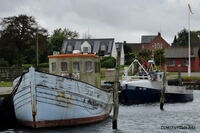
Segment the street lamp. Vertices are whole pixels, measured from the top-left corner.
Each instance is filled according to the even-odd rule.
[[[36,66],[38,67],[39,62],[38,57],[39,57],[38,50],[38,30],[37,28],[36,35]]]
[[[42,29],[38,29],[37,27],[36,32],[36,65],[38,68],[39,62],[39,43],[38,34],[42,34],[43,32],[43,30]]]
[[[41,28],[37,25],[36,24],[33,28],[37,29],[36,30],[36,67],[38,67],[39,63],[39,39],[38,34],[42,34],[43,36],[47,36],[48,34],[45,29]]]

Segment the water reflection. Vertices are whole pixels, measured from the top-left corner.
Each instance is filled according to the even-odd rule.
[[[159,103],[149,104],[142,104],[138,105],[124,106],[120,105],[118,124],[118,130],[112,130],[112,121],[111,117],[103,121],[98,123],[81,126],[72,127],[52,128],[32,129],[28,128],[8,129],[2,132],[11,133],[15,132],[18,133],[60,133],[64,132],[77,133],[147,133],[145,132],[152,133],[173,133],[175,132],[180,133],[185,132],[195,133],[200,132],[200,91],[194,91],[194,102],[183,103],[165,104],[164,109],[166,110],[161,111],[159,107]],[[195,129],[177,129],[177,128],[185,125],[190,125],[195,127]],[[173,129],[162,129],[163,126],[170,128],[175,128]]]

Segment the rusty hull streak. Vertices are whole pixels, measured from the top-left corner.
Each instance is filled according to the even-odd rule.
[[[34,122],[24,121],[19,121],[22,123],[27,126],[30,126],[34,128],[49,127],[64,126],[74,126],[86,124],[90,123],[97,122],[101,121],[107,118],[108,118],[109,115],[101,115],[103,116],[98,116],[83,118],[68,119],[62,120],[57,120],[41,121]]]
[[[65,96],[65,93],[63,92],[58,92],[58,95],[55,96],[56,101],[60,104],[61,98],[64,98],[64,102],[65,102],[67,107],[70,107],[72,105],[71,102],[71,97],[69,97]]]
[[[35,115],[36,117],[36,112],[34,112],[32,111],[33,123],[33,127],[36,128],[37,126],[38,125],[34,122],[36,122]]]

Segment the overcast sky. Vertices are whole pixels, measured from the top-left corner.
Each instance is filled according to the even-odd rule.
[[[88,33],[92,35],[93,38],[115,38],[116,42],[122,41],[126,41],[130,43],[136,43],[141,41],[141,35],[155,35],[160,31],[162,36],[168,43],[172,43],[174,36],[178,32],[184,28],[188,28],[188,3],[190,2],[191,7],[194,13],[191,17],[191,30],[200,30],[200,0],[132,0],[0,0],[0,18],[11,16],[15,16],[21,14],[25,14],[30,15],[35,17],[37,22],[43,27],[49,31],[49,34],[52,34],[52,31],[57,28],[69,28],[70,30],[74,30],[80,33],[80,37],[83,37],[83,33]]]

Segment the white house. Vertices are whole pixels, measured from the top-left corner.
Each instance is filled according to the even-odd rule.
[[[114,42],[114,38],[105,38],[101,39],[73,39],[65,40],[63,43],[61,50],[61,54],[72,54],[74,50],[79,51],[84,54],[89,53],[96,54],[102,56],[111,56],[115,58],[117,57],[117,50],[119,51],[121,56],[120,61],[120,65],[124,65],[124,50],[123,43],[116,43]]]

